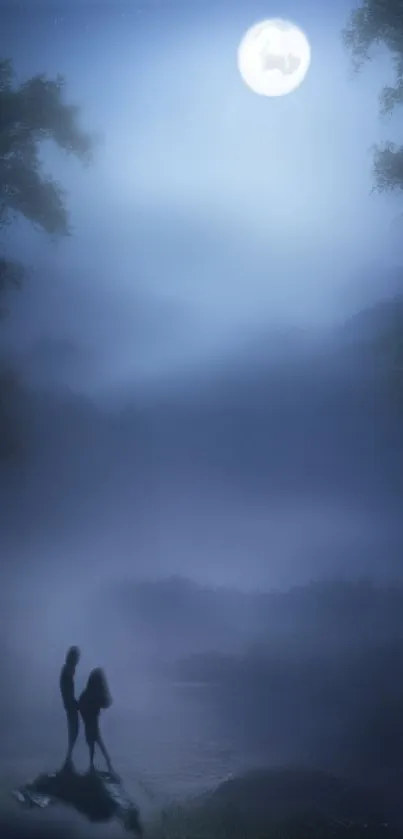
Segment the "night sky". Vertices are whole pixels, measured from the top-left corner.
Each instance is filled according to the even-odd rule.
[[[31,270],[23,289],[11,297],[8,317],[1,325],[1,348],[23,377],[27,447],[22,462],[2,475],[0,520],[3,591],[36,604],[23,623],[14,613],[13,632],[23,648],[27,624],[33,645],[48,639],[56,659],[84,624],[87,598],[95,596],[98,586],[132,579],[183,576],[202,583],[252,589],[284,588],[324,577],[403,579],[401,515],[403,488],[401,417],[360,345],[361,320],[345,321],[398,289],[400,251],[392,222],[399,210],[399,200],[371,194],[371,144],[394,136],[400,116],[386,123],[379,118],[378,92],[392,75],[388,56],[381,55],[355,79],[340,37],[351,3],[313,0],[275,4],[251,0],[232,2],[40,2],[1,4],[0,54],[12,57],[19,80],[38,73],[66,76],[66,99],[80,105],[82,126],[98,136],[92,166],[87,169],[45,144],[42,165],[65,186],[74,235],[54,244],[23,221],[2,234],[5,253],[19,256]],[[292,95],[273,100],[254,95],[242,82],[235,62],[239,41],[249,25],[273,15],[291,19],[302,27],[311,41],[312,61],[305,83]]]

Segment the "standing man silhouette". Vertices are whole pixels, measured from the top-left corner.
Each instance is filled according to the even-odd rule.
[[[64,766],[68,768],[71,764],[73,750],[78,737],[79,727],[79,714],[78,703],[75,697],[75,693],[74,680],[76,668],[80,658],[80,649],[76,646],[71,646],[67,652],[65,662],[62,668],[60,676],[60,688],[63,704],[66,712],[68,732],[68,748]]]

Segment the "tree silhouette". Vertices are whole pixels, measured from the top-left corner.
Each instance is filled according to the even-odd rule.
[[[403,104],[403,0],[362,0],[361,4],[352,11],[347,24],[342,33],[344,44],[352,55],[354,71],[359,72],[362,67],[382,46],[387,48],[391,55],[395,72],[395,85],[385,86],[380,92],[379,98],[381,115],[390,117],[396,105]],[[380,145],[374,145],[373,170],[375,183],[374,189],[381,192],[389,191],[403,188],[403,147],[390,142]]]
[[[52,237],[69,236],[71,232],[66,204],[66,194],[60,184],[44,173],[39,154],[43,141],[52,141],[67,154],[72,154],[84,164],[91,162],[94,138],[81,128],[79,122],[79,108],[66,102],[64,97],[65,81],[60,75],[53,81],[42,75],[38,75],[21,84],[17,85],[11,60],[0,58],[0,235],[20,217],[24,217],[35,227]],[[14,453],[15,436],[12,403],[17,387],[16,379],[4,363],[0,367],[0,459]],[[2,302],[12,289],[21,285],[25,272],[23,264],[4,255],[0,257],[0,295]],[[0,315],[4,315],[6,308],[0,305]]]
[[[384,48],[390,53],[393,62],[395,78],[394,85],[384,86],[379,95],[380,115],[391,116],[396,106],[403,104],[403,0],[361,0],[360,4],[352,11],[342,35],[345,45],[352,55],[354,71],[359,72],[365,63],[371,59],[373,55]],[[402,408],[403,356],[403,298],[397,298],[390,308],[390,323],[381,322],[374,341],[374,348],[388,360],[390,375],[391,392],[398,397],[399,407]],[[403,146],[390,142],[373,145],[373,162],[374,190],[381,193],[394,191],[403,189]]]

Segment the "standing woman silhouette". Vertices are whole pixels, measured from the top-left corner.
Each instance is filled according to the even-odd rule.
[[[95,770],[94,760],[95,746],[97,744],[106,762],[108,770],[111,774],[114,774],[110,758],[101,736],[99,728],[99,719],[101,711],[110,707],[112,702],[105,675],[101,668],[96,668],[90,673],[86,687],[80,696],[79,701],[79,709],[83,720],[86,740],[89,749],[90,757],[90,772]]]

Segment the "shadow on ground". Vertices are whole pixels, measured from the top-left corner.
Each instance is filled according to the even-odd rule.
[[[126,794],[121,783],[106,773],[99,773],[91,772],[84,774],[79,773],[73,767],[51,774],[41,774],[35,780],[16,791],[16,796],[23,805],[44,808],[52,804],[59,803],[72,807],[77,812],[91,822],[107,822],[117,818],[122,823],[126,829],[138,836],[142,835],[142,831],[139,810]]]
[[[158,811],[146,828],[149,839],[265,839],[403,839],[403,832],[391,817],[389,808],[379,791],[373,788],[366,788],[324,772],[295,767],[256,770],[222,783],[214,790],[187,801],[168,805]],[[20,791],[33,798],[31,806],[46,807],[54,801],[69,805],[91,822],[104,822],[116,819],[137,836],[142,835],[138,810],[125,794],[122,784],[114,781],[105,773],[81,775],[75,771],[61,772],[51,775],[42,775]],[[35,836],[33,824],[27,835],[25,825],[20,837]],[[57,832],[53,837],[63,839],[65,834]],[[8,830],[4,834],[14,838],[15,832]]]

